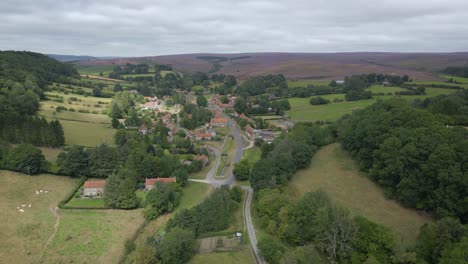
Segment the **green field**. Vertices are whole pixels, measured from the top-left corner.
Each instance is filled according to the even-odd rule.
[[[373,85],[366,89],[370,91],[373,93],[390,93],[394,94],[395,92],[406,91],[408,90],[397,86],[389,86],[377,85]]]
[[[60,224],[55,238],[44,254],[43,263],[117,263],[124,249],[124,244],[125,240],[131,237],[144,220],[141,210],[61,210]]]
[[[3,263],[36,263],[45,247],[49,239],[54,233],[54,226],[56,219],[52,213],[52,211],[57,205],[73,188],[78,180],[67,177],[52,175],[39,175],[29,176],[22,174],[8,171],[0,170],[0,207],[2,211],[0,218],[1,223],[0,228],[0,245],[1,251],[0,255]],[[44,192],[36,195],[36,190],[47,190],[47,193]],[[24,213],[18,211],[17,206],[23,209]],[[30,203],[32,207],[27,207]],[[23,203],[26,207],[22,207]]]
[[[364,108],[376,102],[376,100],[381,99],[385,100],[396,97],[408,100],[423,99],[440,95],[449,94],[455,92],[455,90],[438,88],[426,88],[426,95],[402,96],[389,95],[381,96],[375,96],[372,99],[355,101],[345,101],[337,103],[333,103],[334,98],[344,99],[344,94],[334,94],[322,95],[321,97],[328,99],[332,102],[326,105],[313,105],[309,104],[310,98],[290,98],[288,99],[291,105],[291,109],[285,113],[294,121],[315,121],[319,120],[324,121],[334,121],[346,114],[349,114],[356,110]],[[396,87],[388,87],[372,86],[373,91],[378,91],[390,88],[394,91]]]
[[[152,77],[156,74],[154,72],[153,73],[137,74],[128,74],[122,75],[122,78],[133,77]]]
[[[445,75],[440,76],[448,80],[451,79],[452,79],[457,82],[465,84],[468,84],[468,78],[459,77],[455,76]]]
[[[189,264],[216,264],[220,263],[225,264],[236,264],[240,263],[245,264],[250,264],[248,263],[254,264],[255,262],[251,253],[249,249],[240,251],[230,252],[209,253],[197,254],[190,260]]]
[[[108,76],[109,73],[111,73],[114,67],[114,65],[75,65],[76,70],[77,69],[80,74],[84,74],[93,75],[99,76],[99,73],[102,72],[104,76]]]
[[[60,120],[64,130],[65,136],[65,145],[77,145],[89,147],[95,147],[102,143],[113,144],[113,137],[116,131],[117,130],[108,127],[108,125],[102,124],[80,122],[63,120]]]
[[[420,228],[423,224],[431,221],[429,217],[425,216],[417,211],[405,208],[395,201],[386,199],[382,189],[358,171],[358,169],[354,162],[347,153],[343,150],[339,144],[335,143],[321,148],[315,155],[312,161],[310,168],[300,171],[294,175],[288,186],[288,193],[296,197],[310,191],[322,190],[329,194],[332,199],[343,206],[351,210],[352,214],[362,215],[376,222],[388,227],[393,231],[396,243],[399,245],[398,249],[401,250],[414,246]]]
[[[100,98],[89,96],[85,96],[73,94],[65,94],[61,92],[47,92],[46,94],[52,99],[55,98],[50,96],[63,96],[64,103],[56,102],[49,100],[40,102],[40,109],[37,115],[44,117],[49,120],[58,119],[61,123],[63,127],[65,136],[65,144],[70,145],[79,145],[89,147],[94,147],[102,143],[112,144],[114,135],[116,130],[109,127],[111,121],[110,117],[101,113],[109,108],[112,99],[108,98]],[[72,108],[76,111],[67,111],[63,110],[59,112],[55,111],[58,106],[62,106],[68,109]],[[80,110],[90,111],[86,113],[77,112]]]

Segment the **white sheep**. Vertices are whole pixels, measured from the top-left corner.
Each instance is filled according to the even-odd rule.
[[[29,204],[28,207],[30,208],[32,205],[33,204]]]
[[[24,213],[24,210],[23,209],[19,209],[19,212]]]

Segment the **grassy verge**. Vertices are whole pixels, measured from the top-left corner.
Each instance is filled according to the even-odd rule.
[[[419,232],[419,227],[425,223],[432,221],[427,217],[422,215],[417,211],[405,208],[393,200],[389,200],[385,198],[383,191],[380,187],[360,173],[352,160],[339,144],[335,143],[320,149],[313,158],[310,168],[300,171],[294,175],[288,186],[288,193],[298,198],[307,192],[321,189],[329,194],[331,198],[341,205],[350,209],[353,214],[362,215],[380,224],[387,226],[393,231],[396,241],[400,246],[398,249],[402,250],[414,246],[416,238]]]

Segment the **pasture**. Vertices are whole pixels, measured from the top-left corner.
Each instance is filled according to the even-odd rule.
[[[105,143],[112,145],[113,143],[113,137],[116,131],[116,130],[108,127],[108,125],[103,124],[80,122],[64,120],[60,120],[64,130],[65,138],[65,145],[78,145],[88,147],[95,147],[100,144]]]
[[[144,220],[141,209],[135,210],[60,210],[60,224],[56,236],[46,251],[43,258],[42,263],[117,263],[124,249],[124,242],[133,235]]]
[[[102,72],[104,76],[108,76],[109,73],[112,72],[114,65],[75,65],[75,67],[80,74],[94,75],[98,76],[100,72]]]
[[[417,211],[403,207],[394,200],[390,200],[386,199],[382,189],[364,175],[358,171],[358,167],[351,158],[348,153],[344,151],[338,143],[334,143],[323,147],[316,153],[309,168],[298,172],[293,176],[288,186],[287,192],[292,196],[298,198],[308,191],[324,190],[337,203],[351,210],[354,215],[363,215],[371,220],[390,228],[393,232],[396,243],[401,247],[397,250],[403,250],[414,246],[420,228],[423,224],[432,221],[429,217],[423,215]]]
[[[344,94],[332,94],[322,95],[320,96],[327,99],[333,101],[326,105],[313,105],[309,104],[310,98],[288,98],[291,106],[291,110],[285,112],[293,121],[298,121],[311,122],[320,120],[321,121],[334,121],[346,114],[350,114],[354,111],[364,108],[374,103],[379,99],[384,100],[397,97],[410,101],[417,99],[425,99],[425,98],[448,94],[455,92],[455,90],[438,88],[426,88],[426,94],[422,95],[413,95],[397,96],[393,95],[375,96],[372,99],[355,101],[346,101],[334,103],[333,102],[335,98],[344,100]],[[387,92],[386,89],[390,88],[389,92],[393,92],[397,91],[398,87],[385,87],[376,85],[369,88],[374,92]]]
[[[57,96],[63,96],[63,103],[50,100],[40,102],[39,116],[44,117],[49,120],[58,119],[61,123],[64,130],[66,145],[79,145],[89,147],[94,147],[102,143],[112,144],[115,130],[109,127],[111,120],[108,116],[101,113],[108,111],[112,99],[108,98],[100,98],[89,96],[85,96],[73,94],[65,94],[61,92],[47,92],[46,95],[51,99],[56,99]],[[75,111],[64,110],[57,112],[57,107],[60,107],[71,108]]]
[[[0,170],[0,206],[2,209],[0,216],[0,249],[0,257],[3,263],[33,263],[39,259],[44,248],[54,233],[54,227],[56,220],[52,212],[57,205],[74,186],[77,180],[67,177],[43,174],[41,175],[29,176],[19,173]],[[43,192],[36,195],[36,190],[47,190],[47,193]],[[17,210],[18,205],[24,212],[22,213]],[[22,207],[23,204],[27,206]]]

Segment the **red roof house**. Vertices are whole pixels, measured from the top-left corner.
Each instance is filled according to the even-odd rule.
[[[145,190],[148,191],[154,188],[154,186],[157,182],[161,182],[166,183],[176,182],[176,178],[174,177],[170,178],[147,178],[145,182]]]

